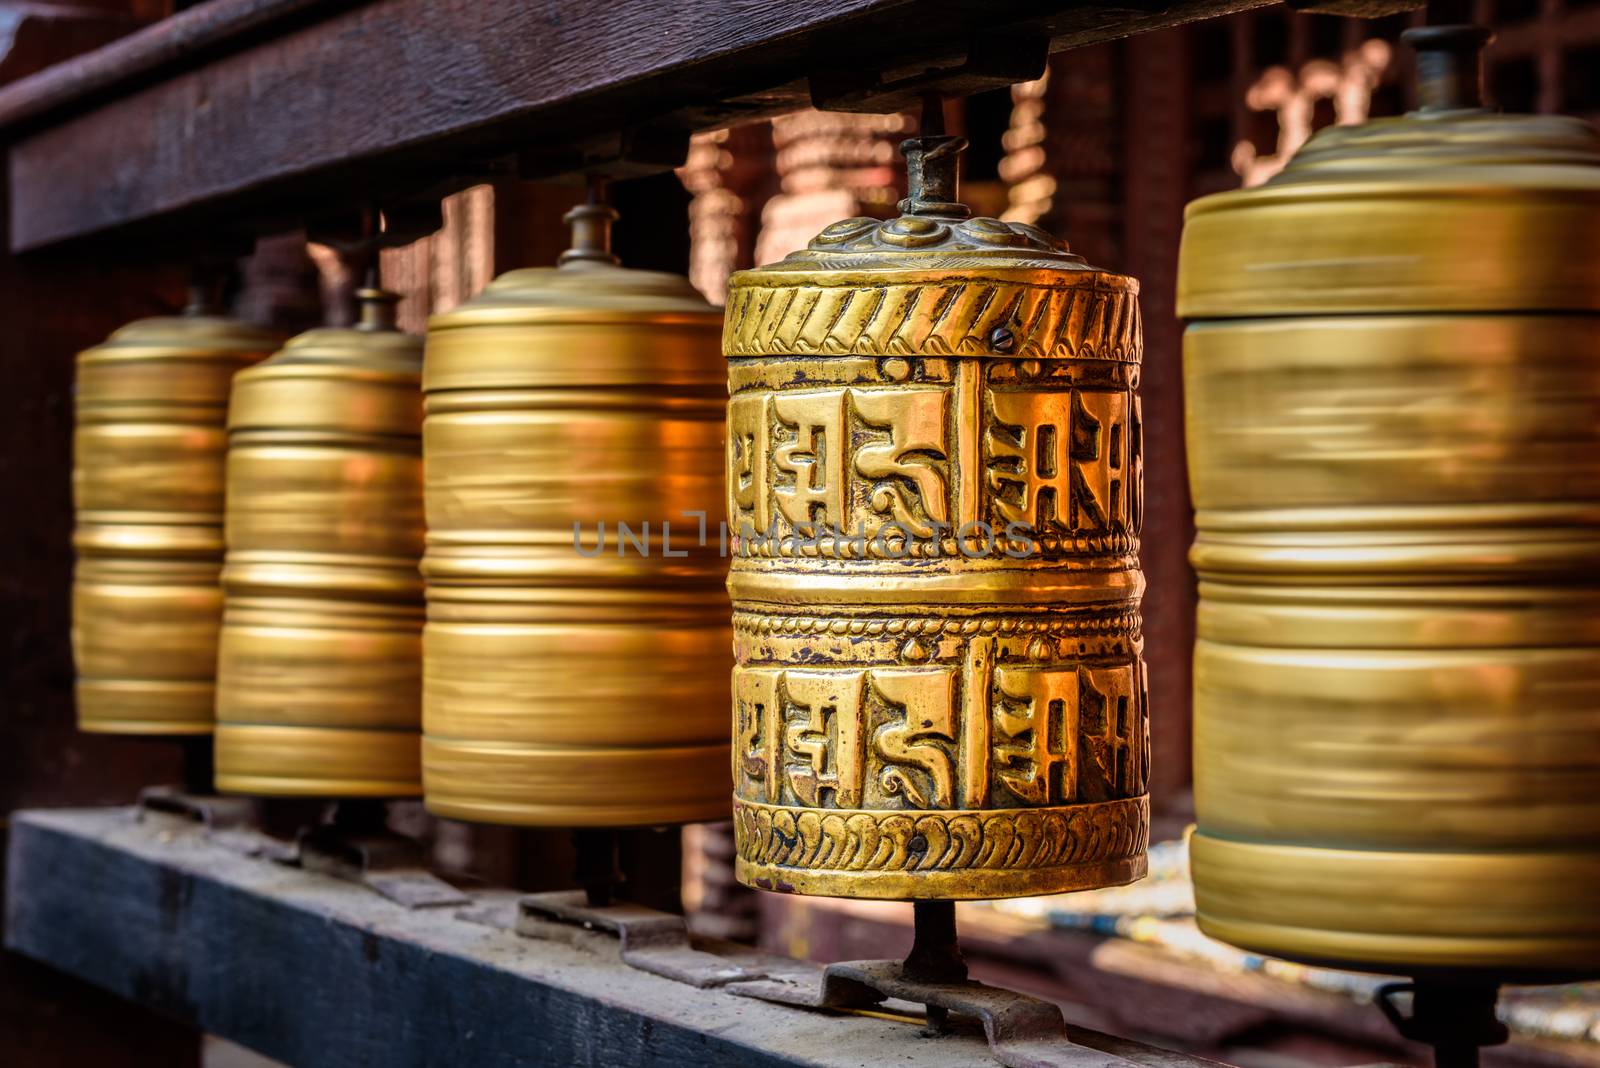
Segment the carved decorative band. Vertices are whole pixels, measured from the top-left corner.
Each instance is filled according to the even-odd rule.
[[[926,635],[1035,634],[1053,637],[1062,636],[1108,635],[1138,639],[1142,632],[1141,614],[1135,609],[1108,614],[1073,616],[1057,611],[1032,618],[1014,616],[865,618],[847,615],[816,616],[758,613],[736,609],[733,619],[734,632],[758,635],[776,634],[887,637]]]
[[[733,799],[738,855],[746,863],[807,871],[840,872],[1034,870],[1118,860],[1142,855],[1148,841],[1148,797],[1141,797],[1065,807],[963,811],[884,811],[795,809]]]
[[[904,526],[890,534],[880,530],[868,537],[863,526],[852,533],[819,532],[811,536],[793,532],[777,537],[763,537],[760,531],[731,530],[735,557],[784,559],[943,560],[955,561],[971,557],[996,560],[1029,559],[1044,561],[1067,558],[1136,557],[1140,547],[1138,535],[1122,529],[1103,534],[1069,535],[1035,533],[1025,526],[1012,538],[1004,527],[979,529],[964,546],[953,537],[917,538]]]
[[[1140,360],[1142,334],[1136,287],[1101,283],[1064,286],[972,277],[966,273],[899,284],[826,283],[809,278],[803,286],[736,285],[729,294],[723,340],[724,354],[730,357],[801,355],[946,356],[1001,356],[1022,359],[1087,359],[1134,363]]]

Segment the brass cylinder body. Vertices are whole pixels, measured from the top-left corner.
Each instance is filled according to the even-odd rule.
[[[76,516],[72,625],[79,727],[85,731],[140,734],[206,734],[212,732],[217,641],[220,624],[225,425],[230,385],[235,373],[269,354],[281,339],[269,331],[226,318],[199,314],[143,320],[126,326],[78,358],[73,485]]]
[[[229,421],[227,555],[222,577],[226,600],[218,667],[216,777],[219,790],[236,793],[346,797],[399,797],[420,793],[419,743],[422,593],[418,564],[422,549],[420,339],[389,328],[312,330],[291,340],[280,353],[237,378]],[[369,302],[384,295],[365,290]]]
[[[896,220],[845,219],[782,262],[732,277],[724,338],[729,373],[728,490],[735,648],[733,777],[738,879],[761,889],[872,899],[994,898],[1121,884],[1143,875],[1147,834],[1148,745],[1139,607],[1143,581],[1137,562],[1142,452],[1137,390],[1141,341],[1136,281],[1092,268],[1037,228],[974,217],[954,201],[956,137],[907,141],[913,191]]]
[[[1189,208],[1180,276],[1190,471],[1198,534],[1192,556],[1201,590],[1195,663],[1195,771],[1198,830],[1191,845],[1200,926],[1211,935],[1254,950],[1304,960],[1402,972],[1463,971],[1509,976],[1594,970],[1600,958],[1600,327],[1600,258],[1600,141],[1584,122],[1464,111],[1324,130],[1266,187],[1203,198]]]
[[[472,302],[430,320],[426,372],[427,623],[425,641],[423,757],[427,807],[439,815],[482,822],[590,827],[664,824],[725,817],[729,637],[716,523],[722,497],[722,367],[716,346],[722,318],[681,277],[619,268],[601,249],[551,268],[510,271]],[[580,223],[609,208],[577,208]]]

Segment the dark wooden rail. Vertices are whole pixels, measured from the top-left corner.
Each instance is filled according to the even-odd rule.
[[[253,832],[230,831],[232,849],[194,824],[157,817],[141,824],[131,809],[15,812],[7,857],[5,947],[190,1025],[302,1068],[497,1066],[637,1065],[670,1068],[838,1068],[891,1064],[905,1068],[971,1068],[995,1063],[975,1026],[930,1041],[915,1020],[805,1010],[672,981],[624,965],[615,936],[554,924],[542,939],[509,931],[516,896],[506,891],[473,891],[470,907],[407,909],[362,886],[241,854]],[[1071,1053],[1087,1068],[1104,1068],[1109,1050],[1129,1068],[1201,1068],[1207,1061],[1075,1028]],[[820,968],[715,942],[708,947],[749,968],[820,984]]]
[[[11,248],[21,252],[110,231],[139,241],[195,228],[264,231],[366,198],[402,195],[427,198],[513,168],[523,150],[559,148],[595,135],[630,127],[704,129],[807,105],[813,78],[912,68],[967,53],[978,39],[1035,42],[1055,50],[1262,5],[1263,0],[984,0],[676,0],[672,3],[578,0],[212,0],[123,40],[0,91],[0,138],[9,148]]]
[[[69,108],[81,109],[87,104],[152,75],[176,70],[182,66],[248,42],[252,33],[264,29],[283,31],[294,17],[328,7],[326,0],[232,0],[203,4],[77,58],[50,67],[30,79],[0,88],[0,128],[18,129]]]

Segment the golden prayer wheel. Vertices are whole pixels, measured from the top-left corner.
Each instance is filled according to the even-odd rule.
[[[291,339],[280,353],[237,377],[229,419],[224,621],[218,661],[216,775],[218,790],[248,794],[347,797],[406,797],[420,793],[419,747],[422,587],[418,566],[423,540],[421,477],[421,338],[394,330],[394,294],[370,288],[359,292],[363,320],[353,329],[315,329]]]
[[[1600,451],[1600,140],[1591,124],[1566,117],[1498,115],[1447,91],[1474,84],[1461,65],[1485,35],[1442,28],[1407,33],[1421,51],[1423,109],[1406,116],[1323,130],[1264,187],[1206,197],[1189,206],[1180,267],[1189,465],[1198,534],[1191,558],[1201,580],[1195,672],[1195,779],[1198,826],[1191,848],[1200,927],[1212,936],[1267,954],[1388,971],[1538,976],[1600,966]]]
[[[722,501],[723,370],[716,345],[722,317],[680,276],[621,268],[607,245],[613,209],[593,203],[573,209],[574,245],[556,267],[512,271],[495,280],[477,299],[430,320],[427,342],[425,448],[427,522],[423,764],[427,807],[438,815],[484,822],[585,827],[656,825],[725,817],[726,719],[730,640],[715,519]]]
[[[734,810],[739,881],[764,889],[834,896],[898,899],[979,899],[1067,891],[1128,882],[1144,874],[1148,832],[1146,688],[1139,611],[1143,582],[1137,559],[1143,458],[1137,386],[1142,342],[1135,280],[1093,268],[1037,227],[973,217],[955,198],[960,137],[923,137],[904,142],[912,189],[895,220],[845,219],[781,262],[732,277],[723,342],[729,373],[728,509],[733,547],[729,587],[734,603]]]
[[[130,324],[78,357],[73,486],[77,520],[74,543],[78,556],[73,585],[72,629],[79,728],[91,732],[169,735],[212,732],[217,641],[220,624],[225,425],[230,385],[235,373],[269,354],[282,339],[270,331],[210,313],[197,300],[183,316],[152,318]]]

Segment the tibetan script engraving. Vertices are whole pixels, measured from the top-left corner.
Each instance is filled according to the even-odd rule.
[[[1025,803],[1038,805],[1049,804],[1053,798],[1075,799],[1078,722],[1078,673],[1076,669],[1042,671],[1002,667],[994,673],[999,698],[994,715],[1004,741],[994,748],[1000,762],[995,776]]]
[[[994,420],[986,427],[987,475],[997,516],[1003,521],[1021,523],[1039,531],[1057,528],[1075,532],[1138,531],[1139,469],[1135,462],[1141,447],[1138,400],[1129,393],[1075,390],[1055,392],[994,392],[990,398]]]
[[[786,707],[795,713],[788,719],[784,735],[789,752],[804,758],[802,762],[786,764],[788,780],[795,797],[808,806],[823,804],[822,791],[828,790],[836,807],[853,807],[861,803],[863,768],[862,738],[859,724],[863,679],[859,673],[790,670],[783,673],[782,683],[787,699]]]
[[[941,388],[891,391],[854,391],[855,408],[866,427],[887,432],[887,439],[863,445],[856,454],[854,470],[871,482],[868,495],[872,519],[867,526],[867,536],[875,535],[884,519],[892,519],[916,537],[929,537],[949,521],[947,482],[939,464],[947,459],[945,451],[947,392]]]
[[[1092,536],[1137,535],[1141,509],[1142,437],[1138,400],[1130,391],[1074,389],[986,390],[975,402],[983,413],[961,412],[954,387],[938,385],[903,388],[850,388],[742,393],[730,400],[728,423],[728,509],[731,529],[749,540],[739,551],[769,545],[770,537],[827,533],[872,540],[891,528],[903,537],[938,541],[964,521],[981,522],[996,534],[1009,528]],[[964,516],[955,514],[952,423],[966,419],[981,423],[973,485],[983,484],[988,505]]]
[[[976,638],[960,666],[867,666],[825,669],[746,666],[735,671],[735,788],[740,797],[769,804],[795,803],[808,807],[936,809],[1058,805],[1142,794],[1145,756],[1142,664],[1136,661],[1109,667],[992,664],[992,639]],[[1099,771],[1085,779],[1079,775],[1087,760]]]
[[[773,399],[773,408],[782,436],[773,452],[773,494],[779,511],[793,528],[820,525],[842,530],[845,519],[846,437],[847,391],[831,391],[822,393],[780,394]]]
[[[890,707],[891,720],[876,730],[874,737],[874,750],[884,763],[878,779],[886,795],[904,797],[910,806],[920,808],[948,808],[953,804],[955,768],[949,745],[955,742],[955,694],[956,672],[952,669],[889,669],[870,672],[872,690]]]

